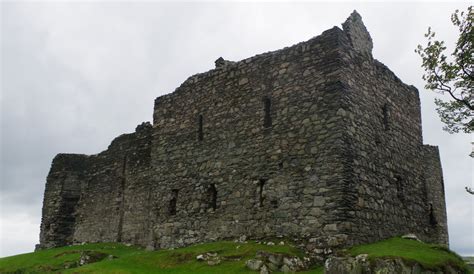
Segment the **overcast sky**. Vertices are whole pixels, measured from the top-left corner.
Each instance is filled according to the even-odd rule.
[[[467,194],[463,187],[473,185],[473,164],[468,155],[471,150],[471,137],[465,134],[451,135],[442,131],[442,126],[434,110],[433,94],[424,91],[419,57],[413,52],[417,44],[422,43],[428,26],[432,26],[440,38],[446,40],[451,47],[456,39],[456,28],[452,26],[449,18],[454,9],[467,9],[468,2],[444,3],[339,3],[335,4],[319,3],[290,4],[286,3],[176,3],[144,2],[139,4],[102,2],[66,3],[23,3],[1,2],[1,86],[0,109],[1,120],[0,197],[0,257],[32,251],[38,241],[43,195],[46,177],[53,157],[60,152],[94,154],[105,149],[114,137],[126,132],[132,132],[138,123],[151,120],[154,97],[171,92],[190,76],[213,68],[215,60],[221,56],[229,60],[238,60],[268,51],[276,50],[311,38],[334,26],[340,26],[355,8],[361,14],[374,42],[374,57],[388,66],[403,82],[416,86],[421,92],[424,143],[440,146],[445,182],[451,248],[459,253],[474,255],[474,197]]]

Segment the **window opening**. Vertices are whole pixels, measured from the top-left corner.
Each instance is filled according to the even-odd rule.
[[[266,128],[268,128],[272,126],[271,108],[271,100],[269,97],[265,97],[263,98],[264,104],[264,122],[263,126]]]
[[[172,191],[171,198],[169,202],[169,208],[168,208],[170,216],[171,215],[176,215],[177,210],[176,208],[178,195],[178,191],[177,189],[173,189]]]
[[[394,178],[395,180],[397,191],[397,196],[399,199],[399,200],[403,201],[405,200],[404,193],[404,181],[402,177],[398,175],[397,174]]]
[[[382,107],[383,117],[383,122],[384,130],[386,131],[390,130],[390,118],[391,114],[390,112],[390,108],[388,104],[384,104],[383,109]]]
[[[264,179],[260,179],[259,182],[259,207],[263,207],[264,196],[263,195],[263,189],[266,182],[266,180]]]
[[[278,201],[276,200],[271,200],[270,204],[271,204],[274,209],[278,208]]]
[[[429,213],[430,223],[432,226],[436,226],[437,224],[436,217],[435,219],[432,203],[430,203],[429,206]]]
[[[200,114],[198,118],[198,140],[201,141],[203,140],[203,116]]]
[[[216,190],[215,184],[211,184],[208,189],[209,207],[210,208],[211,208],[214,210],[216,210],[217,206],[217,188]]]

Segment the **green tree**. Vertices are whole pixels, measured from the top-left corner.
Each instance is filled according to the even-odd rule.
[[[461,132],[470,133],[474,131],[474,67],[473,63],[474,55],[474,31],[473,27],[474,15],[473,8],[471,5],[467,10],[460,12],[457,10],[452,14],[451,19],[453,25],[457,27],[459,31],[459,36],[454,50],[448,59],[445,53],[446,47],[444,41],[435,40],[435,33],[430,27],[425,35],[428,41],[426,47],[418,45],[415,52],[419,54],[422,59],[422,66],[425,71],[423,78],[426,83],[425,88],[432,91],[450,95],[450,100],[435,99],[438,114],[445,125],[443,129],[450,133],[454,133]]]

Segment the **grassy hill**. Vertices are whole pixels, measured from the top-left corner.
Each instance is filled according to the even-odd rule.
[[[303,257],[303,252],[290,245],[267,245],[254,242],[238,243],[227,241],[220,241],[171,250],[147,251],[139,247],[113,243],[88,244],[51,249],[8,257],[0,259],[0,273],[154,273],[259,273],[246,268],[245,263],[248,259],[253,259],[258,251],[262,251],[285,254],[291,256]],[[354,247],[343,252],[347,255],[369,254],[369,258],[401,257],[405,260],[414,261],[430,269],[435,269],[445,264],[455,265],[464,270],[465,266],[460,257],[453,253],[437,246],[399,238],[394,238],[372,244]],[[200,261],[196,259],[199,254],[216,254],[220,262],[216,265],[210,265],[205,261]],[[81,254],[99,261],[80,266]],[[301,273],[323,273],[323,267],[314,265],[310,270]]]
[[[428,244],[413,240],[404,239],[397,237],[370,244],[356,246],[349,249],[348,253],[353,256],[361,254],[368,254],[369,261],[379,258],[400,258],[409,263],[419,263],[424,269],[428,269],[436,271],[443,271],[443,266],[448,265],[455,267],[457,269],[462,270],[466,273],[470,273],[464,261],[460,256],[446,248],[438,245]]]

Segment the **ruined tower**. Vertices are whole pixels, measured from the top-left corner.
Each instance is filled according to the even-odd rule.
[[[124,242],[159,248],[175,247],[220,239],[235,239],[242,235],[253,238],[284,236],[293,239],[317,256],[329,249],[369,242],[407,233],[415,233],[424,241],[447,244],[448,238],[442,173],[437,147],[423,145],[419,96],[416,88],[405,84],[384,65],[372,57],[372,40],[359,15],[355,11],[343,24],[343,28],[334,27],[307,41],[279,50],[262,54],[237,62],[217,59],[215,69],[190,77],[172,93],[158,97],[154,105],[153,124],[143,122],[134,133],[121,135],[113,141],[107,150],[95,155],[60,154],[55,157],[47,179],[41,228],[40,247],[45,248],[81,242]]]

